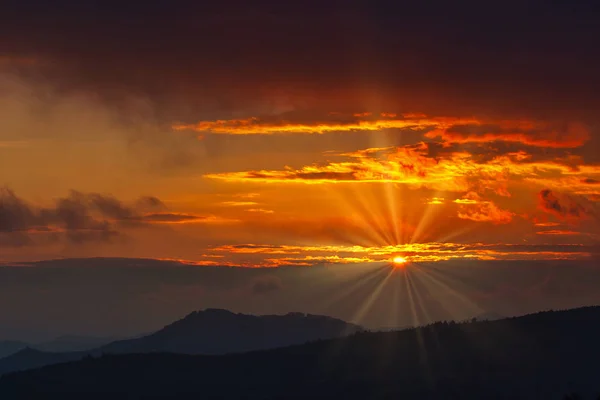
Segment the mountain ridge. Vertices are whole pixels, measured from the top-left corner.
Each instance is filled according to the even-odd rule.
[[[63,399],[66,395],[116,399],[147,396],[175,398],[266,399],[282,398],[291,399],[319,398],[372,399],[402,398],[409,399],[457,398],[464,399],[527,399],[531,398],[560,399],[568,392],[577,391],[587,398],[599,395],[600,355],[600,307],[587,307],[571,310],[549,311],[494,321],[440,322],[422,327],[395,332],[360,332],[344,337],[275,349],[217,356],[170,354],[137,354],[88,357],[81,361],[64,363],[33,370],[8,374],[0,378],[0,395],[23,395],[41,393]]]
[[[102,354],[145,353],[159,352],[212,355],[253,351],[286,346],[346,335],[364,330],[360,326],[330,317],[295,312],[282,315],[265,315],[259,316],[236,313],[221,309],[206,309],[199,311],[195,311],[153,333],[138,338],[119,340],[90,350],[69,352],[47,352],[26,348],[0,360],[0,374],[23,369],[39,367],[57,362],[78,360],[87,355],[98,356]]]

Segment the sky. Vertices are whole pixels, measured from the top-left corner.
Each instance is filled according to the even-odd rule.
[[[433,279],[427,289],[435,298],[440,283],[476,308],[456,307],[462,317],[493,308],[515,313],[563,305],[550,290],[528,305],[508,303],[507,296],[483,303],[478,294],[456,289],[470,279],[472,286],[523,294],[525,287],[565,276],[569,293],[578,293],[576,304],[595,301],[585,290],[597,276],[596,265],[600,255],[600,71],[598,5],[588,1],[507,1],[494,3],[429,1],[418,2],[300,1],[219,2],[8,0],[0,16],[0,258],[13,289],[28,295],[0,313],[10,335],[25,335],[40,329],[23,321],[22,313],[36,314],[29,307],[40,295],[19,267],[35,275],[70,271],[78,278],[69,284],[84,287],[92,276],[76,272],[90,263],[123,270],[117,279],[127,282],[134,276],[152,280],[152,295],[177,305],[151,315],[148,302],[135,309],[141,319],[127,331],[139,331],[206,304],[249,312],[319,311],[375,326],[412,324],[453,314],[423,310],[420,316],[415,299],[400,302],[409,308],[384,320],[385,304],[375,307],[373,289],[334,309],[314,306],[323,300],[314,291],[323,274],[359,274],[389,268],[409,283],[408,273]],[[175,279],[176,271],[189,271],[199,283],[230,279],[252,289],[257,278],[270,294],[255,303],[256,294],[212,296],[199,289],[160,289],[154,286]],[[55,296],[66,291],[58,278],[47,278],[48,296],[67,310],[54,331],[116,332],[118,322],[106,320],[102,328],[68,323],[78,311]],[[272,297],[283,287],[305,290],[287,302]],[[102,281],[92,303],[110,296],[110,278]],[[340,292],[344,279],[332,279],[323,294]],[[536,280],[521,270],[536,265]],[[148,293],[132,291],[128,304]],[[494,274],[501,274],[494,287],[485,286]],[[399,257],[408,262],[400,266],[391,261]],[[121,317],[126,319],[124,308],[114,307]]]

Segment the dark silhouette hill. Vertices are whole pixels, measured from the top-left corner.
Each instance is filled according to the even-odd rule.
[[[0,375],[7,372],[33,368],[60,362],[78,360],[88,354],[97,356],[104,354],[150,353],[152,352],[214,355],[283,347],[315,340],[332,338],[354,333],[364,328],[330,317],[296,313],[291,313],[284,315],[275,315],[257,316],[233,313],[225,310],[209,309],[194,312],[154,333],[138,338],[116,341],[88,351],[68,352],[44,352],[28,348],[10,356],[0,360]]]
[[[216,356],[202,356],[167,354],[106,355],[2,376],[0,380],[0,398],[35,398],[138,399],[142,398],[219,399],[444,399],[563,399],[566,393],[577,391],[587,399],[595,399],[600,391],[600,306],[565,311],[547,312],[496,321],[476,321],[468,323],[437,323],[424,327],[396,332],[361,332],[348,337],[264,351]]]
[[[210,355],[243,352],[281,347],[322,339],[327,339],[358,332],[362,327],[329,317],[298,313],[291,313],[284,315],[272,315],[258,316],[233,313],[227,310],[215,309],[208,309],[204,311],[194,312],[184,318],[169,325],[157,332],[141,338],[113,342],[98,349],[105,353],[133,353],[166,352],[190,354],[203,354]]]
[[[57,363],[78,360],[87,354],[86,352],[69,352],[61,353],[45,352],[29,347],[25,347],[25,348],[0,360],[0,374],[13,371],[26,370],[26,369],[35,368]]]
[[[27,347],[28,345],[26,342],[9,340],[0,341],[0,358],[8,356],[17,352]]]

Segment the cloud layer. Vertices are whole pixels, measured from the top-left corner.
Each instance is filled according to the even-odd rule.
[[[53,207],[37,207],[26,202],[9,189],[4,188],[0,190],[0,233],[3,238],[2,243],[16,246],[64,240],[74,244],[99,241],[107,243],[120,234],[120,228],[142,226],[147,224],[192,222],[204,218],[199,216],[162,212],[166,207],[157,197],[142,197],[132,204],[128,205],[114,197],[95,193],[84,193],[73,191],[66,197],[56,199]]]

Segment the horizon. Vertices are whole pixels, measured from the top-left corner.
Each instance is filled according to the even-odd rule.
[[[0,328],[0,338],[41,341],[64,335],[101,336],[133,336],[154,331],[196,310],[216,308],[238,313],[260,315],[296,312],[333,317],[371,329],[421,325],[440,320],[464,320],[487,313],[495,313],[508,317],[550,309],[573,308],[600,303],[600,274],[596,264],[570,260],[544,261],[455,261],[415,264],[405,268],[391,268],[389,264],[323,265],[307,268],[289,267],[268,268],[200,267],[172,261],[97,258],[93,259],[67,259],[0,267],[0,295],[5,304],[23,304],[20,308],[4,308],[4,323]],[[437,281],[453,283],[445,286],[430,280],[428,276],[439,277]],[[44,307],[31,300],[43,297]],[[519,286],[515,285],[514,274],[520,274]],[[110,287],[110,297],[105,293]]]
[[[459,319],[443,319],[424,322],[418,325],[404,326],[384,326],[373,328],[365,327],[354,323],[330,316],[321,314],[315,314],[293,311],[277,313],[256,314],[237,312],[222,308],[209,308],[194,310],[190,311],[182,317],[163,324],[160,328],[153,331],[127,336],[111,336],[107,337],[79,335],[75,334],[71,335],[67,334],[36,342],[31,342],[0,338],[0,342],[22,342],[26,346],[22,349],[28,349],[41,350],[34,348],[39,345],[46,345],[53,342],[68,339],[97,339],[104,343],[108,344],[125,340],[141,338],[152,335],[180,321],[187,320],[191,317],[200,314],[205,314],[213,312],[224,312],[233,316],[254,317],[258,318],[267,317],[287,317],[291,316],[312,317],[323,317],[343,322],[361,329],[359,332],[377,333],[394,332],[424,328],[441,323],[449,323],[464,324],[484,322],[491,322],[524,317],[528,317],[548,313],[576,311],[587,309],[600,308],[600,302],[599,304],[587,305],[568,308],[545,309],[514,315],[503,315],[493,312],[487,312],[467,318]],[[339,336],[341,337],[346,336],[346,334]]]

